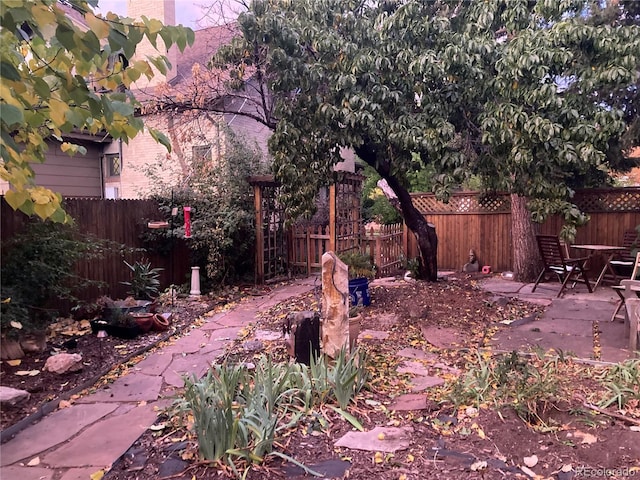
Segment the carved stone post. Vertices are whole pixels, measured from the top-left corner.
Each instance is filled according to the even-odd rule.
[[[349,321],[348,317],[349,303],[348,280],[348,268],[337,256],[334,252],[329,251],[322,255],[322,293],[323,297],[322,308],[322,327],[321,340],[323,353],[332,358],[336,357],[341,348],[345,348],[348,352],[349,346]]]

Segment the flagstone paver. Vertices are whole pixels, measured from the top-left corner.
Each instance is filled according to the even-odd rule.
[[[199,351],[209,340],[208,332],[205,332],[199,329],[192,330],[186,335],[177,340],[165,349],[165,352],[172,354],[179,353],[184,354],[195,353]]]
[[[157,399],[162,385],[162,377],[149,375],[139,372],[134,372],[117,379],[105,389],[101,389],[94,393],[80,398],[76,403],[113,402],[129,402],[152,401]]]
[[[409,427],[376,427],[370,431],[360,432],[349,432],[335,442],[334,446],[369,451],[392,452],[400,450],[407,449],[411,443],[411,436],[413,429]]]
[[[425,360],[433,361],[439,358],[439,357],[436,353],[425,352],[422,350],[414,348],[405,348],[397,352],[397,355],[401,357],[411,358]]]
[[[194,375],[199,379],[216,360],[216,355],[206,355],[190,354],[182,356],[174,356],[173,360],[163,375],[164,381],[168,384],[177,387],[181,387],[184,385],[183,376],[187,375],[191,376]]]
[[[56,411],[31,427],[18,433],[11,441],[1,446],[0,465],[10,465],[20,460],[31,458],[37,454],[63,442],[74,434],[108,414],[114,411],[118,406],[117,404],[97,403],[89,405],[72,405],[71,407]]]
[[[146,375],[151,375],[160,376],[164,372],[171,362],[173,357],[169,352],[155,352],[154,354],[150,355],[137,364],[134,369],[143,373]]]
[[[72,468],[67,471],[59,480],[86,480],[90,479],[92,474],[96,473],[97,470],[94,466],[89,468]]]
[[[408,411],[421,410],[427,408],[428,404],[428,399],[426,395],[417,393],[413,393],[409,394],[404,394],[394,398],[392,402],[389,406],[389,410],[400,411]]]
[[[38,467],[26,467],[13,466],[11,467],[6,467],[2,469],[2,479],[37,480],[51,480],[55,472],[54,470]]]
[[[158,415],[151,404],[136,407],[121,415],[112,415],[90,426],[67,443],[40,458],[43,464],[59,467],[88,467],[93,466],[102,468],[110,464],[121,456],[149,426],[153,424]]]
[[[453,347],[458,344],[463,340],[462,332],[452,328],[432,325],[423,325],[421,328],[422,334],[426,341],[438,348],[442,348],[444,349]]]

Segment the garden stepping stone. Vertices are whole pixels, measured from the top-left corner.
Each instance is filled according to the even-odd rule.
[[[162,377],[146,375],[139,372],[135,372],[119,378],[106,388],[76,400],[77,403],[112,402],[129,402],[152,401],[157,399],[162,385]]]
[[[334,446],[374,452],[393,452],[406,449],[410,446],[410,442],[413,431],[412,427],[376,427],[368,432],[349,432],[335,442]]]
[[[458,344],[463,338],[463,334],[457,330],[452,328],[429,325],[423,325],[421,328],[422,334],[426,341],[438,348],[444,349],[453,347]]]
[[[420,362],[416,361],[403,361],[397,369],[397,373],[408,373],[413,375],[417,375],[428,376],[429,372],[428,368]]]
[[[19,460],[30,458],[56,445],[65,441],[87,426],[117,409],[118,404],[95,403],[90,405],[77,404],[65,409],[58,410],[45,417],[41,421],[18,433],[12,441],[3,445],[1,449],[0,465],[9,465]],[[6,478],[25,478],[18,476],[12,477],[10,476]]]
[[[325,478],[343,478],[346,471],[351,465],[351,463],[347,461],[338,459],[330,459],[314,464],[306,464],[305,466],[312,470],[321,474]],[[284,467],[284,473],[286,478],[292,478],[305,475],[305,471],[298,466],[287,463]],[[303,478],[310,478],[306,476]]]
[[[266,330],[256,330],[254,334],[255,339],[265,341],[273,341],[282,340],[283,336],[281,332],[278,332]]]
[[[370,340],[374,339],[379,340],[385,340],[389,336],[388,332],[373,330],[364,330],[359,333],[358,340]]]
[[[157,475],[161,479],[170,477],[174,477],[188,468],[190,464],[180,459],[173,456],[169,456],[159,467]]]
[[[427,396],[423,394],[411,393],[413,394],[404,394],[394,398],[392,402],[389,406],[389,410],[400,411],[413,411],[427,409],[429,404]]]
[[[405,348],[397,352],[397,355],[401,357],[411,358],[432,361],[438,360],[439,356],[435,353],[425,352],[422,350],[410,347],[409,348]]]
[[[421,376],[417,376],[411,380],[412,392],[418,392],[423,391],[427,389],[443,385],[445,382],[444,380],[438,377],[430,376]]]

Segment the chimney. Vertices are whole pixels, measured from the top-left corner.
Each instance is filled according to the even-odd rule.
[[[171,64],[171,70],[168,71],[166,77],[157,72],[153,79],[149,80],[143,76],[135,82],[135,87],[141,89],[148,87],[152,87],[170,81],[176,77],[177,73],[177,68],[178,48],[174,45],[168,51],[164,46],[163,40],[158,35],[156,44],[157,50],[152,46],[146,38],[137,46],[135,58],[143,60],[148,56],[165,55]],[[142,16],[159,20],[165,25],[176,25],[176,11],[175,0],[128,0],[127,7],[127,16],[139,20]]]

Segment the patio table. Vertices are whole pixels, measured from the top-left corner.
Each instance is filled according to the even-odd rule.
[[[610,264],[611,261],[616,253],[625,250],[624,247],[607,245],[593,244],[577,244],[575,245],[571,245],[572,248],[583,250],[588,252],[589,260],[586,262],[590,265],[592,257],[599,256],[604,260],[604,265],[597,278],[593,286],[593,291],[595,291],[602,281],[608,269],[615,279],[615,273]]]

